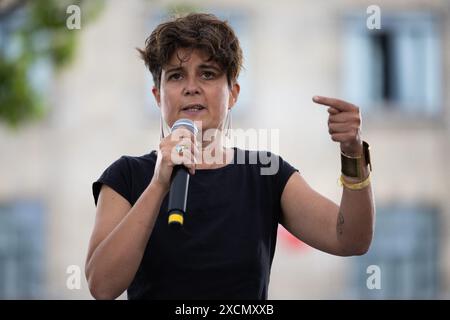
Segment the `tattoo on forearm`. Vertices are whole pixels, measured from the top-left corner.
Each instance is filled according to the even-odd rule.
[[[342,235],[343,233],[344,217],[342,213],[342,211],[339,211],[337,222],[336,228],[339,235]]]

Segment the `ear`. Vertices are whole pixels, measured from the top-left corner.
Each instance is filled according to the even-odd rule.
[[[157,87],[153,86],[152,91],[153,94],[157,103],[158,107],[160,107],[161,100],[160,93],[159,89]]]
[[[229,109],[233,108],[238,99],[239,94],[240,90],[240,86],[237,82],[233,84],[230,90],[229,101]]]

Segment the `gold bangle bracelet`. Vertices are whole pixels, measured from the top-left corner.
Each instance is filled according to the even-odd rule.
[[[368,176],[365,180],[357,183],[349,183],[344,180],[343,175],[341,175],[339,181],[341,186],[344,186],[349,189],[354,190],[360,190],[366,187],[370,184],[370,172]]]

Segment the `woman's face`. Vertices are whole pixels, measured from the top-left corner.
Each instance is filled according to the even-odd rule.
[[[228,85],[226,71],[225,73],[215,61],[206,61],[208,56],[198,49],[191,49],[179,48],[172,56],[168,64],[164,66],[161,74],[160,91],[155,86],[152,90],[159,107],[161,108],[162,115],[167,124],[171,127],[175,121],[181,118],[187,118],[200,123],[203,133],[208,129],[221,127],[227,114],[227,111],[233,107],[237,99],[240,87],[236,82],[230,90]],[[179,56],[182,61],[180,64]]]

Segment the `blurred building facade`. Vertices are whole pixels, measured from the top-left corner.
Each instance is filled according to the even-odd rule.
[[[339,204],[341,189],[336,182],[340,171],[339,146],[328,137],[326,108],[312,104],[311,97],[317,94],[347,99],[360,106],[363,118],[363,137],[372,145],[373,185],[378,216],[374,241],[366,256],[345,258],[325,254],[293,240],[281,227],[272,271],[269,299],[409,298],[450,298],[450,171],[445,167],[450,159],[449,105],[450,37],[450,3],[444,0],[377,1],[381,16],[381,30],[367,28],[369,1],[278,1],[192,1],[189,5],[228,19],[237,32],[243,45],[246,69],[241,76],[241,96],[233,113],[233,128],[279,129],[280,144],[272,149],[298,169],[312,187]],[[142,155],[157,147],[159,138],[159,111],[151,94],[152,80],[134,48],[143,46],[146,38],[175,2],[138,0],[126,1],[107,1],[103,12],[96,22],[75,32],[81,32],[79,51],[73,64],[62,73],[51,79],[51,89],[47,94],[50,111],[44,122],[27,126],[16,134],[0,126],[0,298],[34,298],[81,299],[90,297],[84,274],[84,263],[95,214],[91,185],[110,164],[122,155]],[[378,269],[381,288],[369,288]],[[81,280],[79,290],[74,280],[79,270]]]

